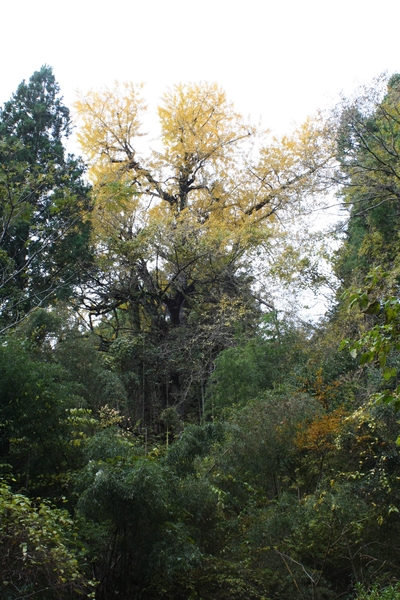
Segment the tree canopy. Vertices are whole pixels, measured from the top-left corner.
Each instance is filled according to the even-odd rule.
[[[95,205],[95,224],[99,253],[99,271],[85,299],[86,310],[95,315],[115,313],[125,331],[169,350],[157,359],[166,366],[159,375],[168,388],[159,393],[161,406],[166,407],[170,401],[183,407],[188,392],[187,381],[204,381],[217,352],[231,344],[235,330],[249,322],[248,315],[262,305],[272,307],[267,288],[255,290],[252,265],[268,259],[282,232],[281,223],[300,214],[308,198],[324,187],[322,172],[327,169],[332,157],[321,123],[309,120],[290,137],[268,138],[267,133],[250,124],[237,112],[217,84],[179,84],[166,93],[158,110],[161,132],[157,148],[142,151],[141,115],[145,108],[140,86],[125,84],[83,95],[75,105],[81,124],[78,138],[89,161]],[[196,352],[186,355],[183,366],[171,350],[176,343],[190,350],[194,338],[198,340]],[[188,374],[188,364],[196,364],[192,374]]]
[[[45,66],[20,87],[0,113],[0,594],[5,600],[42,599],[201,600],[399,600],[400,528],[399,324],[398,191],[400,90],[398,74],[379,82],[279,139],[244,120],[216,84],[181,84],[166,91],[159,108],[160,136],[151,148],[143,134],[141,122],[145,106],[140,86],[124,84],[82,95],[76,105],[79,122],[78,134],[87,163],[66,153],[65,146],[72,124],[51,69]],[[336,297],[322,322],[308,323],[281,310],[287,287],[272,302],[271,288],[279,276],[290,287],[321,284],[320,266],[302,226],[312,230],[308,210],[320,206],[320,195],[333,188],[348,212],[330,266],[338,282]],[[288,239],[294,229],[298,248]]]

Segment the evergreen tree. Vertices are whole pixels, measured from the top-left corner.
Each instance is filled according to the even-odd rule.
[[[83,178],[85,167],[80,159],[66,153],[64,144],[71,132],[71,121],[68,108],[63,105],[58,86],[50,67],[45,66],[32,75],[28,83],[22,81],[16,92],[0,111],[0,323],[3,328],[20,321],[33,307],[47,305],[57,297],[68,298],[75,284],[81,281],[86,268],[90,263],[89,240],[90,225],[86,217],[90,208],[89,189]]]
[[[337,149],[340,168],[339,180],[342,184],[343,199],[350,209],[350,217],[347,232],[347,238],[339,254],[337,273],[346,286],[366,276],[372,267],[393,268],[398,256],[398,234],[400,217],[400,75],[393,75],[388,82],[386,93],[382,99],[379,87],[371,90],[367,90],[354,101],[345,104],[341,112],[338,127]]]

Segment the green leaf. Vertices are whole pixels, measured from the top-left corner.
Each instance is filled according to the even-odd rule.
[[[381,306],[379,302],[378,301],[374,301],[376,302],[373,302],[364,310],[365,314],[378,314],[380,311]]]
[[[372,361],[374,357],[374,353],[370,351],[363,353],[360,359],[360,365],[363,365]]]
[[[396,318],[398,311],[392,307],[388,307],[385,312],[386,314],[386,319],[387,323],[389,323],[393,321]]]
[[[388,380],[397,375],[397,369],[393,367],[394,368],[388,368],[384,370],[383,374],[383,378],[386,380]]]
[[[365,311],[367,309],[369,301],[367,294],[363,293],[359,298],[359,304],[361,309]]]

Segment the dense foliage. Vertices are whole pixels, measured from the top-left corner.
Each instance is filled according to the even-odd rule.
[[[89,163],[91,184],[86,182],[84,161],[66,154],[64,143],[72,125],[50,67],[44,67],[21,86],[0,112],[0,531],[1,597],[7,600],[42,599],[233,600],[395,600],[400,598],[400,514],[399,381],[400,322],[398,239],[399,206],[400,98],[399,76],[340,105],[326,121],[309,121],[292,136],[268,142],[237,113],[218,87],[210,85],[177,86],[165,96],[160,111],[163,148],[140,157],[136,145],[143,102],[135,85],[88,93],[77,105],[82,120],[81,139]],[[303,215],[311,197],[329,186],[334,186],[349,212],[344,238],[331,266],[339,282],[336,301],[323,322],[311,327],[286,315],[270,302],[269,279],[256,280],[262,264],[271,275],[284,270],[277,257],[280,251],[292,268],[297,263],[280,225]],[[296,266],[301,271],[314,264],[312,257]],[[258,147],[248,145],[257,132]]]
[[[70,297],[74,286],[84,278],[84,271],[90,263],[89,238],[90,231],[89,222],[83,218],[90,209],[87,186],[83,178],[85,168],[81,160],[67,154],[63,144],[71,132],[71,121],[68,108],[63,105],[51,68],[45,66],[31,77],[28,83],[22,82],[13,96],[0,111],[0,195],[1,199],[0,216],[0,328],[5,329],[10,325],[20,322],[29,311],[38,306],[46,306],[56,299]]]

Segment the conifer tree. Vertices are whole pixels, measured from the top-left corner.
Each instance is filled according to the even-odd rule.
[[[63,105],[59,87],[50,67],[46,66],[34,73],[28,82],[23,81],[11,98],[0,111],[0,315],[2,328],[17,323],[36,306],[46,306],[57,297],[68,298],[75,284],[81,280],[86,267],[90,264],[89,239],[90,223],[85,217],[90,209],[89,189],[83,178],[85,167],[81,160],[65,152],[65,142],[71,132],[71,121],[68,108]]]

